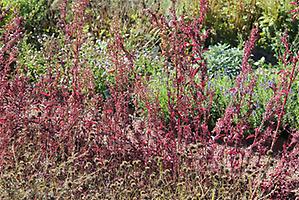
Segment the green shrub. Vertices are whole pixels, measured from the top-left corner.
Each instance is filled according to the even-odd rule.
[[[20,65],[24,73],[30,78],[30,80],[34,82],[38,80],[41,75],[45,74],[46,70],[46,61],[41,51],[37,51],[33,46],[32,44],[28,43],[26,39],[23,39],[23,40],[20,45],[20,49],[18,62]]]
[[[226,44],[216,44],[218,45],[211,46],[210,45],[209,50],[204,53],[205,58],[207,61],[208,68],[208,72],[210,77],[214,77],[216,75],[226,75],[232,78],[239,74],[241,68],[243,51],[235,47],[231,48],[230,45]]]
[[[11,1],[7,0],[3,0],[2,3],[4,7],[10,7],[12,11],[18,12],[23,18],[25,23],[24,24],[25,31],[28,36],[27,40],[28,39],[30,43],[34,44],[34,47],[39,47],[40,44],[37,42],[37,38],[43,34],[50,35],[57,32],[57,29],[55,23],[55,17],[54,13],[50,8],[52,0],[48,1],[49,0],[15,0]]]
[[[213,102],[211,110],[211,118],[210,127],[211,129],[215,127],[217,120],[222,116],[225,111],[225,110],[232,98],[229,91],[233,86],[234,82],[230,77],[226,76],[216,76],[210,80],[209,83],[209,87],[214,91]]]
[[[271,51],[277,52],[281,45],[280,41],[281,35],[287,29],[292,40],[298,35],[298,22],[294,21],[290,18],[289,13],[292,8],[291,4],[292,0],[272,1],[264,0],[260,0],[255,3],[261,11],[261,15],[259,16],[258,20],[260,31],[260,35],[261,37],[258,42],[258,45],[262,47]]]
[[[291,4],[292,0],[285,0],[281,1],[273,0],[258,0],[254,1],[248,0],[235,1],[221,0],[222,1],[214,0],[209,0],[210,9],[208,13],[206,22],[209,28],[211,26],[211,36],[210,43],[214,44],[218,42],[223,42],[231,44],[234,46],[241,44],[248,36],[248,34],[254,25],[258,26],[260,33],[260,38],[257,45],[266,50],[268,53],[272,51],[276,52],[279,48],[281,43],[279,39],[282,32],[286,29],[288,30],[292,41],[297,37],[298,38],[298,21],[292,21],[289,16],[289,12],[292,8]],[[298,43],[298,39],[297,39],[293,46]]]

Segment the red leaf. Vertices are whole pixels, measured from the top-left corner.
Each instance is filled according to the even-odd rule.
[[[191,74],[191,78],[194,78],[197,73],[198,73],[199,69],[199,66],[197,69],[193,70]]]
[[[285,90],[280,91],[284,94],[288,94],[289,92],[286,90]]]
[[[248,136],[247,135],[246,140],[256,137],[254,136],[256,135],[252,134]]]
[[[178,83],[182,83],[184,81],[184,77],[182,76],[181,76],[177,79]]]
[[[104,111],[105,113],[110,114],[114,111],[112,109],[108,109]]]
[[[6,121],[6,119],[4,118],[0,118],[0,123],[3,123],[3,125]]]
[[[45,96],[50,97],[50,94],[49,94],[45,92],[41,92],[39,93]]]

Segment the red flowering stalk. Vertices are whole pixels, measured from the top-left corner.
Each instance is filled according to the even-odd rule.
[[[294,14],[293,15],[292,17],[293,19],[297,19],[297,18],[299,15],[299,1],[298,0],[296,1],[291,2],[292,6],[293,5],[298,7],[290,11],[290,13]]]
[[[208,0],[200,0],[200,17],[198,19],[200,25],[203,25],[208,9]]]
[[[207,1],[202,1],[200,6],[201,10],[200,17],[192,20],[188,20],[183,16],[178,17],[176,14],[176,1],[172,0],[171,17],[170,21],[164,17],[155,13],[148,11],[152,19],[153,25],[160,29],[161,46],[162,55],[165,61],[163,69],[167,77],[168,105],[169,119],[161,125],[155,125],[160,128],[156,131],[161,135],[155,135],[154,137],[157,142],[159,147],[164,150],[162,153],[165,163],[173,169],[174,174],[180,163],[179,156],[191,143],[195,143],[200,141],[204,143],[208,141],[210,134],[208,127],[210,112],[212,101],[213,92],[206,88],[208,79],[206,63],[202,56],[204,47],[204,43],[208,35],[208,31],[204,30],[203,23],[207,7]],[[151,116],[156,115],[153,112]]]
[[[4,32],[1,36],[1,41],[0,41],[3,45],[0,50],[0,68],[1,76],[2,78],[8,75],[12,72],[12,68],[17,56],[18,50],[17,45],[21,39],[23,34],[22,23],[22,18],[18,16],[14,16],[11,21],[6,24],[4,28]]]
[[[287,33],[285,32],[281,40],[284,45],[285,50],[282,56],[281,55],[279,59],[283,62],[285,68],[291,64],[291,70],[285,69],[278,72],[280,76],[280,80],[276,86],[272,88],[274,93],[273,97],[269,101],[267,105],[266,110],[264,113],[262,123],[255,131],[254,143],[253,143],[252,147],[260,147],[262,146],[268,149],[270,148],[271,152],[277,151],[279,134],[282,128],[282,120],[285,113],[285,107],[287,102],[291,87],[296,77],[298,70],[298,53],[296,54],[291,52],[287,39],[288,37]],[[262,132],[265,128],[270,131]],[[292,139],[294,133],[290,133]],[[288,145],[287,143],[282,145]]]
[[[87,82],[81,78],[84,77],[84,73],[89,73],[85,70],[82,71],[83,63],[82,59],[80,59],[80,55],[82,46],[85,41],[86,37],[84,34],[83,29],[87,18],[86,11],[87,5],[88,7],[89,0],[85,0],[75,1],[70,9],[68,9],[68,0],[64,0],[60,2],[60,21],[59,23],[64,33],[65,40],[63,45],[68,48],[61,60],[67,60],[72,62],[71,66],[68,74],[72,76],[68,77],[63,77],[69,79],[64,82],[70,82],[69,80],[71,77],[72,86],[74,94],[78,93],[82,89],[81,84]],[[66,18],[69,16],[70,17],[70,21]],[[60,67],[65,68],[65,65]]]
[[[274,134],[273,139],[271,144],[271,148],[272,152],[273,150],[274,145],[277,140],[278,136],[278,132],[281,126],[282,118],[284,116],[285,112],[285,106],[287,102],[291,87],[294,82],[295,81],[298,70],[299,56],[299,52],[297,52],[297,55],[292,53],[289,48],[289,45],[287,40],[288,36],[286,32],[282,38],[282,43],[284,44],[285,50],[282,60],[285,68],[289,64],[293,65],[292,66],[291,72],[285,72],[287,71],[282,72],[283,76],[288,78],[283,86],[280,92],[282,96],[283,94],[283,101],[280,109],[279,110],[277,125]]]
[[[252,69],[250,64],[248,62],[255,44],[257,38],[258,30],[256,27],[252,29],[251,34],[249,40],[245,44],[243,57],[242,64],[242,70],[240,74],[236,79],[236,87],[230,89],[231,95],[235,96],[226,109],[224,116],[218,120],[215,127],[213,131],[216,135],[215,141],[222,139],[229,144],[232,145],[232,144],[241,145],[245,135],[245,131],[246,131],[250,128],[249,126],[248,119],[254,110],[252,100],[253,93],[254,87],[256,83],[256,77],[251,74]],[[245,106],[250,107],[249,112],[243,114],[241,112],[241,108]]]
[[[0,113],[0,141],[1,145],[0,154],[0,167],[4,160],[5,155],[8,153],[7,149],[9,145],[15,130],[19,130],[20,128],[19,123],[15,120],[18,116],[18,112],[19,108],[24,102],[22,102],[22,98],[26,99],[26,94],[23,89],[25,85],[21,79],[15,79],[16,84],[12,85],[8,79],[14,79],[13,73],[15,68],[18,51],[18,47],[17,46],[21,39],[23,34],[22,31],[22,18],[16,15],[6,24],[4,26],[4,31],[1,36],[0,45],[1,43],[0,56]],[[17,97],[20,98],[19,101],[10,103],[10,94],[14,97],[13,99]],[[8,12],[7,10],[2,12],[2,7],[1,9],[1,20],[3,20],[5,16]],[[10,108],[14,108],[11,111]]]
[[[136,92],[135,85],[142,88],[134,71],[134,57],[125,47],[124,40],[118,31],[117,23],[114,30],[113,29],[114,38],[110,43],[108,49],[110,54],[110,58],[113,64],[112,68],[109,72],[113,74],[114,82],[107,82],[108,89],[109,93],[103,107],[103,111],[101,116],[100,127],[98,127],[98,131],[102,133],[106,142],[103,146],[102,152],[103,150],[106,155],[117,155],[123,157],[127,157],[133,154],[141,159],[150,155],[146,155],[147,151],[143,151],[146,144],[146,138],[144,137],[143,130],[137,127],[133,127],[133,123],[137,126],[144,126],[134,121],[134,113],[138,106],[135,97],[134,92]]]

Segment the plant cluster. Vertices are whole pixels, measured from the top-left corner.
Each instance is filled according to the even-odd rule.
[[[299,135],[298,126],[292,124],[292,115],[296,112],[297,98],[299,53],[290,46],[287,31],[281,39],[282,46],[278,59],[279,65],[277,70],[264,67],[253,67],[250,59],[259,35],[258,26],[252,29],[241,56],[239,50],[221,46],[211,47],[208,52],[205,45],[210,32],[204,24],[210,8],[207,0],[199,0],[199,15],[186,18],[177,14],[177,0],[172,0],[168,17],[151,9],[144,10],[144,14],[152,24],[158,43],[150,47],[146,46],[148,51],[135,51],[122,29],[122,21],[114,21],[108,42],[89,34],[90,0],[68,1],[59,2],[60,17],[57,22],[57,35],[40,37],[41,50],[34,49],[24,41],[23,18],[16,15],[3,24],[4,30],[1,34],[0,67],[0,187],[1,199],[260,199],[295,199],[299,197]],[[223,48],[220,52],[216,49],[214,53],[229,59],[227,52],[236,54],[232,62],[219,63],[218,57],[209,58],[215,48]],[[0,20],[8,20],[5,16],[8,11],[1,7]],[[28,53],[32,48],[35,55]]]

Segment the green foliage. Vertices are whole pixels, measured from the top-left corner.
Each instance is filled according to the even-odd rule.
[[[280,42],[281,32],[282,34],[285,30],[289,31],[290,38],[293,40],[298,36],[298,22],[291,19],[289,15],[290,10],[292,9],[292,5],[290,4],[291,0],[275,1],[269,1],[264,0],[256,2],[257,6],[262,10],[261,15],[258,20],[260,29],[261,29],[260,33],[261,37],[259,41],[258,40],[258,45],[264,48],[275,52],[276,54],[281,44]]]
[[[2,2],[5,7],[6,7],[10,6],[12,10],[17,10],[24,19],[26,21],[26,25],[31,28],[38,28],[45,24],[47,22],[46,19],[48,11],[49,8],[46,0],[16,0],[12,1],[4,0]]]
[[[18,61],[24,73],[34,82],[38,80],[38,78],[46,72],[46,61],[41,51],[37,51],[33,46],[33,45],[27,42],[26,38],[25,38],[20,45],[20,48],[19,57]]]
[[[255,127],[259,126],[261,123],[263,117],[263,113],[265,112],[267,104],[273,95],[274,95],[273,86],[277,84],[279,80],[278,81],[279,77],[277,74],[277,70],[274,68],[266,69],[260,68],[255,71],[254,74],[257,78],[257,82],[255,87],[252,101],[254,105],[255,109],[254,110],[253,115],[251,115],[249,119],[251,124]],[[247,112],[249,110],[243,110],[243,112]]]
[[[108,96],[107,85],[109,83],[114,83],[113,74],[108,71],[112,69],[112,65],[111,62],[108,57],[109,57],[107,50],[108,43],[104,41],[98,40],[94,43],[90,40],[87,40],[84,44],[81,53],[81,59],[85,62],[84,67],[89,68],[90,68],[94,76],[94,78],[95,90],[100,93],[105,95],[106,97]]]
[[[230,95],[230,91],[229,91],[233,86],[234,81],[230,78],[227,76],[216,76],[210,80],[209,85],[210,89],[214,91],[213,102],[211,110],[211,117],[210,128],[215,127],[215,125],[217,121],[223,114],[230,101],[232,100],[232,96]]]
[[[277,68],[264,69],[260,69],[256,70],[255,74],[258,78],[257,81],[257,85],[255,88],[255,92],[253,100],[256,106],[256,108],[253,116],[251,116],[251,121],[252,125],[257,126],[261,123],[262,116],[265,111],[269,99],[273,96],[274,92],[273,88],[279,84],[280,80],[278,66],[276,66]],[[292,86],[290,94],[287,102],[285,108],[285,114],[283,124],[283,126],[287,126],[298,129],[299,125],[298,116],[299,116],[298,99],[298,90],[299,82],[297,78]]]
[[[33,47],[39,47],[40,44],[37,42],[37,38],[41,36],[42,34],[46,34],[50,35],[57,32],[57,29],[55,23],[55,16],[54,12],[50,8],[52,0],[49,1],[45,0],[15,0],[11,1],[7,0],[2,0],[4,7],[10,7],[12,11],[19,13],[19,15],[23,17],[25,23],[24,25],[25,31],[28,36],[27,40],[35,46]]]
[[[236,1],[222,0],[221,1],[215,0],[209,0],[209,4],[210,8],[208,13],[206,22],[209,27],[211,27],[211,43],[223,42],[233,44],[234,46],[238,44],[240,40],[244,40],[247,38],[252,26],[257,20],[260,15],[260,8],[256,7],[255,1],[247,0]]]
[[[210,6],[206,22],[209,27],[211,27],[211,38],[210,43],[224,42],[236,46],[248,38],[248,34],[253,26],[258,26],[260,30],[260,38],[257,44],[268,52],[273,51],[277,51],[281,44],[279,38],[280,35],[285,29],[289,31],[290,36],[293,41],[298,35],[298,21],[291,20],[289,13],[292,7],[290,3],[293,0],[285,0],[281,1],[273,0],[255,0],[257,1],[247,0],[235,1],[223,0],[219,1],[215,0],[209,0]],[[294,45],[298,43],[298,38]]]
[[[204,56],[207,61],[208,71],[210,77],[225,75],[226,75],[232,78],[239,74],[241,67],[242,61],[243,51],[237,48],[231,48],[230,45],[226,44],[216,44],[218,45],[211,46],[210,45],[209,50],[204,53]]]

